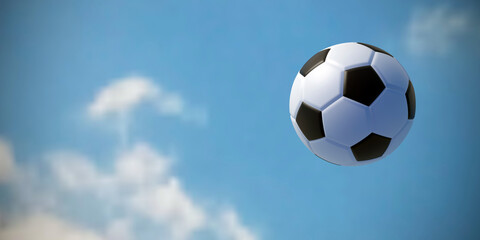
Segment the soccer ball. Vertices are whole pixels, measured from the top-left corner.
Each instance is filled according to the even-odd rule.
[[[297,134],[307,148],[319,157],[331,163],[347,166],[361,165],[373,162],[383,158],[393,152],[400,144],[406,136],[412,126],[416,108],[414,88],[406,72],[397,60],[391,55],[385,51],[369,44],[350,42],[332,46],[319,52],[309,59],[301,69],[295,79],[291,90],[289,106],[290,118]]]

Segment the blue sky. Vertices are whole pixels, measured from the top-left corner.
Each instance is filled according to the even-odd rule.
[[[480,115],[478,106],[480,37],[479,5],[473,1],[442,2],[426,1],[377,2],[373,1],[242,1],[238,2],[192,1],[101,1],[1,1],[0,11],[0,151],[3,162],[0,180],[0,237],[29,240],[38,229],[52,229],[45,238],[64,238],[69,234],[86,239],[130,240],[137,239],[460,239],[478,239],[480,170],[478,141]],[[381,47],[396,57],[409,74],[416,91],[417,111],[414,125],[402,145],[384,160],[362,167],[339,167],[319,159],[305,148],[295,133],[288,115],[290,89],[296,74],[306,60],[318,51],[334,44],[352,41],[364,42]],[[100,117],[92,116],[92,105],[101,104],[106,89],[123,89],[119,82],[133,83],[125,89],[140,89],[129,108],[119,102],[119,109],[100,110]],[[146,177],[139,180],[126,173],[125,168]],[[175,204],[163,201],[170,193]],[[143,165],[127,161],[138,158]]]

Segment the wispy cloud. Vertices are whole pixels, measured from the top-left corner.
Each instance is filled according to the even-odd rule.
[[[257,238],[253,233],[242,224],[241,225],[240,220],[235,211],[231,209],[227,209],[222,211],[219,219],[220,220],[218,229],[219,233],[222,237],[226,239],[239,240],[256,240]]]
[[[472,38],[480,39],[480,28],[477,20],[473,14],[467,10],[453,9],[446,5],[438,5],[428,8],[421,8],[419,7],[414,10],[407,27],[405,38],[407,46],[410,52],[417,55],[423,55],[427,54],[442,55],[446,54],[454,49],[456,45],[461,44],[467,38]]]
[[[46,158],[50,165],[51,170],[55,175],[59,181],[59,184],[66,189],[78,191],[85,190],[90,190],[93,188],[101,188],[110,182],[107,178],[103,177],[98,171],[95,166],[87,157],[72,151],[65,151],[59,151],[47,154]]]
[[[154,221],[167,226],[170,230],[172,239],[187,239],[191,234],[191,233],[204,227],[206,223],[205,211],[195,203],[193,199],[187,195],[180,185],[179,180],[173,177],[163,184],[158,184],[141,190],[133,195],[129,202],[130,206],[138,212]]]
[[[14,159],[13,150],[10,144],[4,139],[0,138],[0,183],[9,181],[13,176],[15,171],[14,166]]]
[[[128,114],[136,107],[142,104],[149,104],[153,106],[159,114],[166,116],[177,116],[186,121],[192,121],[201,124],[206,124],[207,118],[207,113],[205,109],[198,106],[192,106],[186,103],[186,99],[176,92],[168,91],[161,86],[155,83],[152,79],[141,76],[132,76],[114,80],[111,84],[104,87],[98,92],[93,101],[89,105],[87,110],[89,115],[96,119],[111,115],[123,115]]]
[[[168,167],[172,161],[170,157],[158,153],[145,143],[139,143],[132,148],[122,152],[114,161],[115,171],[111,173],[102,173],[94,167],[91,160],[78,154],[71,154],[59,153],[51,154],[49,160],[53,174],[66,190],[74,192],[87,190],[107,201],[111,199],[121,199],[119,203],[123,208],[127,208],[145,218],[162,225],[170,230],[172,239],[187,239],[192,233],[205,225],[206,217],[203,209],[195,203],[182,188],[179,180],[168,171]],[[111,202],[108,204],[116,204]]]
[[[89,114],[93,117],[102,117],[109,114],[116,114],[128,112],[138,105],[146,101],[151,101],[159,96],[160,90],[153,83],[150,79],[143,77],[128,77],[126,78],[118,79],[109,85],[100,90],[92,103],[88,107]]]
[[[232,208],[222,210],[220,215],[216,214],[220,209],[209,209],[201,205],[199,201],[188,194],[182,186],[180,179],[172,174],[170,169],[174,159],[170,156],[162,154],[146,143],[138,143],[117,154],[113,162],[113,168],[109,171],[99,169],[96,165],[94,160],[83,154],[70,150],[64,150],[52,152],[45,155],[46,166],[34,168],[18,166],[19,172],[35,169],[42,172],[21,179],[22,183],[16,186],[31,190],[31,194],[21,196],[36,196],[40,199],[53,199],[54,204],[50,201],[46,202],[38,201],[34,204],[40,205],[47,204],[38,208],[49,214],[34,215],[35,213],[25,216],[20,220],[0,229],[0,236],[11,236],[15,239],[37,240],[37,230],[46,229],[45,239],[80,239],[135,240],[137,236],[136,221],[146,221],[162,230],[157,234],[167,239],[178,240],[190,239],[199,231],[210,231],[217,239],[246,240],[257,240],[255,234],[241,222],[236,211]],[[83,197],[97,199],[98,207],[127,213],[120,216],[112,216],[104,223],[105,229],[101,231],[88,230],[61,219],[56,214],[61,206],[67,204],[63,198],[67,196],[73,197],[79,194]],[[40,184],[54,184],[47,186],[54,191],[46,192],[38,192],[32,187]],[[33,227],[38,221],[43,221],[39,228]]]
[[[142,185],[143,186],[164,180],[170,175],[170,166],[173,161],[170,157],[164,155],[156,152],[146,143],[137,143],[134,147],[127,151],[123,151],[115,162],[115,167],[116,173],[115,178],[123,183],[136,186]]]
[[[166,117],[177,117],[186,122],[194,123],[201,126],[206,126],[208,119],[208,114],[205,107],[198,106],[193,104],[187,104],[186,99],[176,92],[168,91],[151,79],[143,76],[131,76],[117,79],[110,84],[100,89],[92,101],[87,107],[87,112],[90,117],[95,120],[99,120],[107,118],[114,120],[113,125],[119,136],[122,146],[127,146],[130,136],[129,128],[132,118],[132,112],[138,107],[143,104],[148,105],[156,111],[160,115]]]

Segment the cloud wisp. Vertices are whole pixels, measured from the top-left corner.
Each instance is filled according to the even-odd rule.
[[[169,169],[172,159],[155,151],[147,143],[138,143],[130,149],[124,150],[114,161],[114,171],[110,173],[105,173],[94,167],[91,160],[77,153],[58,153],[50,154],[47,160],[53,170],[52,174],[63,189],[72,193],[80,192],[91,195],[109,203],[108,205],[126,209],[145,219],[161,225],[168,230],[170,239],[188,239],[194,231],[201,230],[206,224],[206,213],[181,187],[179,179],[171,175]]]
[[[217,229],[220,235],[225,239],[248,240],[254,240],[258,238],[247,228],[241,223],[237,214],[233,209],[227,209],[222,211],[221,215],[219,219],[219,225]]]
[[[152,80],[142,77],[129,77],[116,80],[114,82],[100,90],[92,103],[88,107],[88,112],[90,116],[98,118],[110,114],[121,114],[132,110],[136,106],[144,102],[149,100],[151,101],[159,95],[160,91],[151,81]]]
[[[42,174],[34,174],[27,178],[18,178],[22,183],[14,186],[25,188],[32,192],[28,196],[37,196],[36,206],[31,209],[38,209],[29,214],[11,219],[7,218],[7,224],[0,228],[0,236],[6,236],[24,240],[43,239],[79,239],[136,240],[140,222],[147,222],[155,226],[158,231],[156,235],[167,239],[178,240],[195,239],[195,232],[209,232],[218,239],[245,240],[255,240],[259,238],[241,222],[234,208],[222,209],[207,209],[185,191],[179,179],[171,173],[170,167],[174,160],[169,156],[161,154],[145,143],[137,143],[129,149],[125,149],[114,158],[112,171],[107,171],[99,169],[91,158],[77,152],[63,150],[46,154],[44,158],[46,166],[41,168]],[[103,224],[107,227],[102,231],[94,231],[58,216],[62,211],[58,209],[69,205],[65,200],[76,196],[81,196],[87,199],[96,199],[94,208],[126,213],[109,217]],[[47,192],[38,191],[26,185],[52,184],[49,188],[55,190]],[[103,219],[109,213],[91,212],[93,218]],[[38,168],[31,168],[16,166],[19,172]],[[40,199],[49,199],[48,203]]]
[[[139,76],[132,76],[114,80],[111,84],[104,87],[98,92],[94,100],[89,105],[87,110],[89,115],[93,118],[97,119],[112,115],[127,115],[135,108],[142,104],[149,104],[153,106],[160,115],[167,116],[179,116],[182,120],[191,121],[200,124],[206,124],[207,118],[206,110],[197,106],[191,106],[187,104],[185,98],[178,93],[168,91],[157,84],[150,78]]]
[[[473,14],[468,11],[449,8],[447,5],[440,5],[429,8],[415,8],[406,29],[405,39],[408,50],[415,55],[424,55],[428,54],[441,55],[445,55],[454,49],[456,45],[460,44],[467,38],[472,38],[480,39],[480,31],[478,23]]]
[[[129,128],[134,110],[142,105],[149,105],[160,115],[166,117],[177,117],[186,122],[194,123],[201,126],[206,126],[208,119],[208,115],[205,108],[188,104],[185,98],[178,93],[168,91],[151,79],[143,76],[131,76],[113,80],[113,82],[99,90],[93,100],[87,107],[87,112],[89,117],[94,120],[99,120],[111,117],[115,120],[114,124],[115,128],[119,135],[121,144],[124,147],[128,145],[129,137]]]

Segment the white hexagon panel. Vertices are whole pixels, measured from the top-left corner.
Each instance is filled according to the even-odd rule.
[[[387,87],[395,89],[401,92],[406,92],[409,82],[409,78],[407,73],[396,59],[388,55],[380,53],[375,53],[371,65],[375,70],[384,82]]]
[[[325,135],[329,138],[345,146],[349,147],[360,141],[370,133],[369,118],[369,109],[365,106],[347,98],[343,97],[342,98],[330,105],[323,113],[323,120]]]
[[[323,138],[321,139],[315,140],[310,143],[312,151],[319,157],[328,161],[328,159],[338,159],[337,161],[331,162],[338,165],[349,166],[357,165],[358,161],[356,161],[349,147],[339,144],[327,138]]]
[[[313,71],[312,71],[304,78],[303,93],[303,101],[316,108],[322,110],[326,108],[330,104],[342,96],[343,80],[342,82],[344,71],[333,65],[325,63],[315,68]]]
[[[406,99],[404,95],[392,90],[387,88],[382,93],[370,106],[372,122],[371,127],[372,125],[371,131],[383,136],[390,137],[390,138],[395,136],[405,124],[408,119],[408,108]]]
[[[290,110],[291,120],[297,134],[306,147],[316,155],[331,163],[346,166],[364,165],[378,160],[393,152],[400,144],[407,134],[413,122],[416,110],[415,93],[411,82],[402,66],[389,53],[375,46],[363,43],[344,43],[327,48],[317,53],[306,62],[295,78],[290,97]]]
[[[341,68],[343,70],[349,69],[351,68],[369,65],[372,57],[375,52],[370,49],[362,45],[355,43],[341,43],[343,44],[338,44],[331,47],[326,58],[326,62],[334,64]]]

